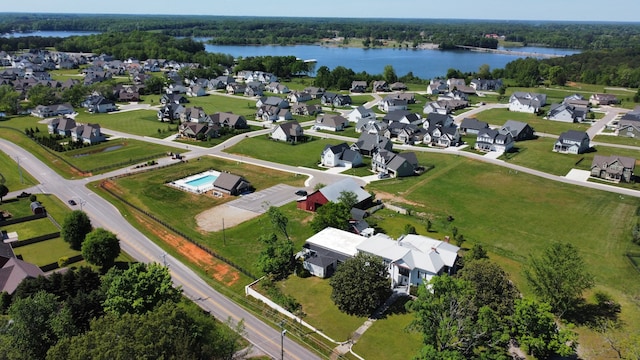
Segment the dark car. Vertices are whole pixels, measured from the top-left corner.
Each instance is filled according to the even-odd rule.
[[[74,206],[78,204],[74,201],[76,200],[71,199],[69,201],[68,199],[68,204]]]
[[[296,195],[301,196],[307,196],[307,191],[303,190],[299,190],[295,192]]]
[[[31,194],[27,192],[22,192],[18,195],[16,196],[19,198],[26,198],[30,196]]]

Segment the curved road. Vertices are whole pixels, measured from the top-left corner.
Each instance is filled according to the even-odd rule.
[[[87,213],[95,227],[102,227],[115,233],[121,241],[121,248],[138,261],[149,263],[153,262],[164,263],[168,265],[175,285],[183,287],[183,293],[221,321],[231,320],[234,325],[243,320],[247,338],[255,348],[273,358],[280,358],[281,332],[267,325],[247,311],[216,291],[207,284],[195,273],[179,261],[167,254],[158,246],[132,226],[119,212],[114,206],[94,193],[84,185],[98,177],[76,180],[66,180],[52,170],[30,153],[10,142],[0,138],[0,149],[13,158],[20,157],[20,165],[41,183],[37,187],[44,193],[52,194],[65,202],[69,199],[78,199],[82,201],[82,209]],[[316,354],[284,336],[285,359],[321,359]]]

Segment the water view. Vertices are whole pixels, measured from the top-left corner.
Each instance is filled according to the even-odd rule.
[[[70,31],[36,31],[34,32],[21,32],[7,33],[1,34],[1,37],[9,38],[10,37],[18,38],[21,37],[37,36],[44,37],[58,37],[62,38],[74,36],[83,36],[90,35],[99,34],[99,32]]]

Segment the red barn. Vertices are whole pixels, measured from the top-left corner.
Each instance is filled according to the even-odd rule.
[[[303,210],[314,212],[321,206],[329,202],[338,202],[341,192],[346,191],[352,192],[356,194],[358,201],[354,207],[361,209],[367,209],[371,204],[371,195],[360,187],[352,178],[346,178],[345,179],[320,189],[297,201],[297,208]]]

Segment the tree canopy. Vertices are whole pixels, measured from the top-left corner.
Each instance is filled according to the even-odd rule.
[[[531,256],[524,270],[524,274],[531,288],[541,301],[548,303],[556,314],[561,316],[567,312],[575,309],[583,300],[582,293],[594,285],[593,275],[589,273],[585,264],[577,249],[571,243],[555,243],[545,249],[543,253],[538,256]]]
[[[341,311],[350,315],[363,316],[369,316],[378,307],[383,304],[390,294],[390,282],[387,276],[387,269],[381,258],[371,255],[359,253],[355,257],[348,259],[343,263],[339,265],[335,273],[330,280],[330,284],[332,288],[331,299]]]
[[[257,262],[258,267],[266,274],[270,275],[276,280],[280,280],[285,278],[292,273],[295,267],[294,249],[294,245],[292,241],[288,239],[280,240],[277,235],[272,233],[273,234],[261,236],[259,241],[266,245],[265,247],[258,257]]]
[[[3,184],[0,184],[0,204],[2,201],[4,196],[6,196],[8,194],[9,190],[7,186]]]
[[[69,243],[71,248],[75,250],[80,250],[83,242],[87,234],[92,231],[92,226],[90,220],[85,212],[79,210],[75,210],[65,216],[61,229],[61,236],[65,242]]]
[[[98,228],[87,234],[85,241],[82,244],[82,254],[85,260],[91,264],[101,266],[103,271],[109,268],[113,265],[115,260],[120,254],[120,248],[119,239],[111,232],[102,228]]]

